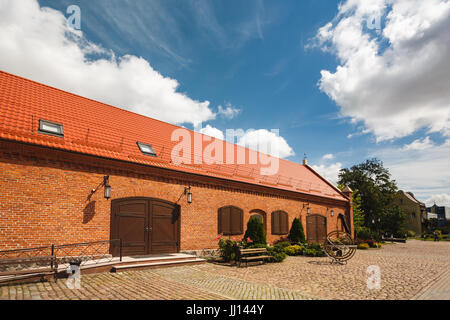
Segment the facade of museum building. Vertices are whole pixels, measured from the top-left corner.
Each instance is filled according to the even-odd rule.
[[[300,218],[309,242],[321,242],[329,232],[339,229],[353,233],[353,224],[351,191],[342,192],[317,173],[306,163],[300,164],[260,154],[245,148],[176,126],[82,97],[4,72],[0,72],[0,250],[19,249],[57,244],[78,243],[122,238],[124,255],[136,255],[179,252],[217,248],[218,234],[235,239],[243,238],[248,220],[253,216],[260,218],[265,225],[268,242],[273,243],[287,236],[294,218]],[[275,174],[267,174],[267,170],[277,169]]]

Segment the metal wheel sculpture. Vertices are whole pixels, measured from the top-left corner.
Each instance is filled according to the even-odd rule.
[[[355,255],[357,248],[350,234],[343,231],[332,231],[327,237],[324,243],[324,250],[328,257],[332,259],[334,263],[345,264]]]

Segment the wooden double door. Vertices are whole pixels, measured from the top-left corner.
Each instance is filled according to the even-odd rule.
[[[127,198],[112,201],[111,230],[111,235],[112,239],[122,239],[122,256],[135,256],[153,254],[176,253],[180,251],[180,206],[173,203],[158,199],[148,198]],[[115,246],[113,250],[113,255],[118,256],[120,252],[119,246]]]
[[[327,235],[327,221],[326,217],[319,215],[310,215],[312,216],[307,216],[306,220],[307,226],[307,234],[308,242],[311,243],[324,243],[326,239]]]

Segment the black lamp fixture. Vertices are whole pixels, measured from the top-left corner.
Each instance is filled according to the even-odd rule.
[[[105,199],[109,200],[111,197],[111,193],[112,189],[110,185],[109,184],[109,176],[104,176],[104,180],[103,184],[104,188],[104,195]]]
[[[303,204],[303,208],[307,207],[307,214],[309,215],[311,212],[311,210],[309,206],[309,203],[305,204]]]
[[[185,187],[184,192],[185,195],[187,195],[187,201],[190,205],[192,202],[192,197],[191,186],[187,187]]]
[[[99,188],[104,187],[104,198],[108,200],[111,198],[112,189],[110,185],[109,184],[109,176],[104,176],[103,182],[98,185],[94,190],[93,188],[88,198],[88,200],[97,192]]]

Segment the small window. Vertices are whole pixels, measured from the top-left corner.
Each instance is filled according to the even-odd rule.
[[[272,234],[277,235],[285,235],[289,233],[289,228],[288,215],[286,212],[282,211],[277,211],[272,213]]]
[[[143,154],[151,156],[156,157],[157,155],[154,150],[152,146],[152,145],[147,144],[139,142],[137,144],[140,150]]]
[[[219,209],[218,214],[218,233],[225,235],[239,235],[243,234],[243,210],[239,208],[233,206],[224,207]]]
[[[52,122],[45,120],[40,120],[39,123],[39,132],[41,133],[53,135],[62,137],[64,136],[62,123],[60,124]]]

